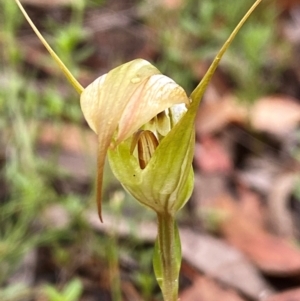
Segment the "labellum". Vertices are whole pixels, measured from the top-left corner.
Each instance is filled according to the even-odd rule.
[[[134,134],[134,136],[132,141],[131,152],[132,154],[134,150],[137,145],[137,153],[139,164],[142,170],[143,169],[144,169],[149,162],[154,153],[154,152],[157,147],[159,143],[155,135],[151,131],[147,130],[141,130]]]

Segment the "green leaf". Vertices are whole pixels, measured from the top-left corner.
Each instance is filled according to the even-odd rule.
[[[74,301],[79,300],[80,295],[81,295],[83,290],[83,286],[80,280],[78,279],[73,279],[64,289],[63,294],[65,298],[64,300],[67,301]]]
[[[57,290],[57,289],[49,285],[45,286],[44,290],[46,295],[49,300],[50,301],[66,301],[63,295],[58,291]]]

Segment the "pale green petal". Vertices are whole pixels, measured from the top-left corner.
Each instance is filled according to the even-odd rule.
[[[190,108],[179,122],[175,125],[168,135],[162,140],[144,171],[145,172],[144,177],[147,178],[148,189],[152,189],[152,195],[154,199],[160,200],[162,206],[170,213],[176,213],[190,197],[193,187],[193,179],[192,164],[195,140],[194,119],[195,114]]]
[[[155,118],[155,129],[161,136],[165,137],[170,131],[172,127],[171,119],[170,118],[169,113],[169,109],[167,110],[165,110],[157,115]]]

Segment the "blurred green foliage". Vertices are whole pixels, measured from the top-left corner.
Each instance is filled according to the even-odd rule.
[[[253,4],[252,0],[235,1],[237,2],[217,0],[204,0],[200,1],[186,0],[181,11],[169,12],[157,7],[152,14],[148,16],[148,21],[158,34],[161,53],[158,61],[159,69],[164,73],[168,74],[189,91],[192,91],[197,83],[193,70],[197,69],[197,62],[211,62],[220,46],[226,40],[244,12]],[[274,91],[280,75],[280,69],[289,57],[289,47],[278,34],[276,18],[278,14],[278,10],[274,1],[264,1],[243,27],[221,62],[221,67],[234,84],[235,92],[240,98],[250,102],[267,92]]]
[[[59,291],[53,287],[49,285],[45,286],[44,291],[49,301],[75,301],[79,300],[83,290],[83,286],[81,282],[77,279],[76,278],[72,280],[67,284],[66,284],[62,291]]]

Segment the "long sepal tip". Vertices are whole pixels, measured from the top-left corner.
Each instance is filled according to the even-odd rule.
[[[198,106],[209,83],[215,71],[218,66],[221,59],[228,48],[241,28],[250,16],[252,13],[260,3],[263,0],[256,0],[254,3],[240,21],[224,44],[216,56],[205,75],[201,81],[191,94],[191,98],[194,104],[198,107]]]
[[[15,1],[19,7],[24,16],[38,37],[49,53],[59,66],[63,72],[65,76],[77,92],[80,94],[82,93],[84,89],[81,85],[72,74],[58,56],[47,42],[34,24],[33,22],[26,12],[19,0],[15,0]]]

